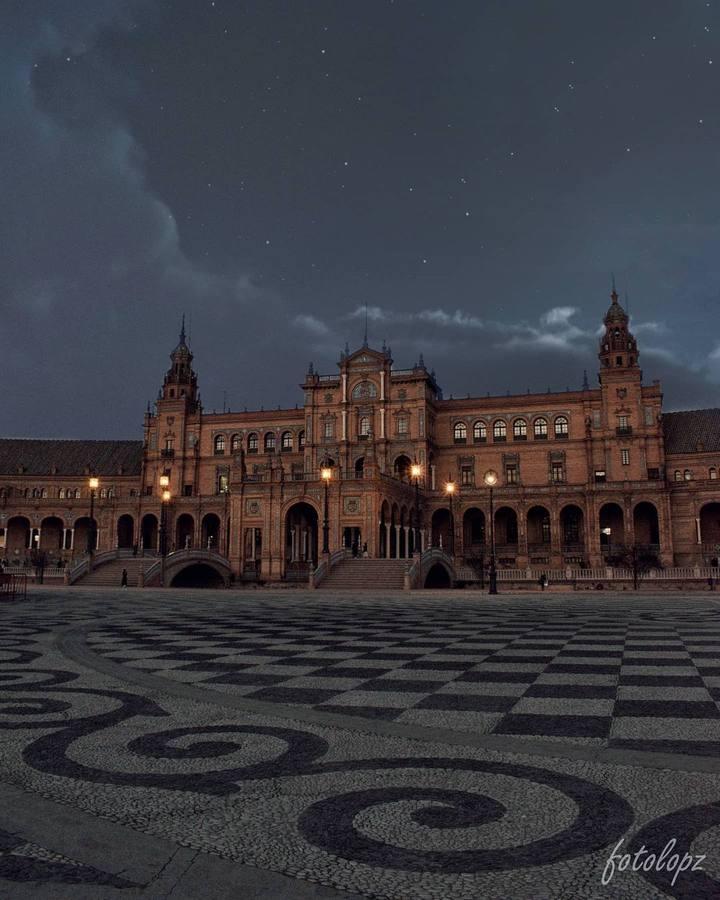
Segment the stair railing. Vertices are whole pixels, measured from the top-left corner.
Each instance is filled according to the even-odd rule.
[[[333,567],[334,567],[348,556],[349,552],[346,548],[342,548],[333,552],[317,566],[315,570],[310,573],[308,581],[308,587],[312,589],[316,588],[329,574]]]

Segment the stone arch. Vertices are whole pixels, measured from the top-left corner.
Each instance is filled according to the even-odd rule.
[[[30,536],[31,532],[29,519],[23,516],[14,516],[8,520],[6,536],[6,552],[8,556],[21,554],[30,547]]]
[[[495,540],[496,546],[517,546],[518,542],[518,520],[516,511],[512,508],[507,506],[502,506],[495,511],[494,520]]]
[[[144,551],[153,551],[158,548],[159,530],[158,517],[151,513],[146,513],[141,520],[141,526],[140,530],[142,547]]]
[[[654,504],[648,501],[643,501],[636,504],[633,510],[633,522],[634,540],[637,545],[648,547],[659,548],[660,542],[660,532],[658,511]]]
[[[584,546],[584,514],[582,509],[576,504],[568,504],[561,509],[560,514],[560,527],[562,543],[563,547],[567,549],[578,549]]]
[[[188,513],[183,513],[178,516],[175,525],[175,546],[178,551],[193,549],[195,525],[193,516]]]
[[[51,516],[43,519],[40,528],[40,537],[39,550],[42,551],[58,553],[63,549],[64,527],[64,522],[58,516]]]
[[[383,500],[380,510],[379,524],[378,555],[381,559],[388,557],[389,547],[388,531],[391,519],[390,506],[388,500]]]
[[[449,508],[443,507],[433,512],[431,520],[431,543],[433,547],[437,547],[449,552],[452,545],[452,537],[451,530],[452,526]]]
[[[709,559],[714,566],[720,558],[720,501],[711,501],[702,506],[699,512],[701,541],[705,557]]]
[[[535,505],[530,508],[527,513],[527,537],[528,547],[540,547],[547,548],[551,542],[551,534],[550,513],[548,509],[540,505]]]
[[[403,479],[409,478],[410,472],[410,468],[412,464],[410,458],[405,454],[400,454],[395,459],[393,465],[393,472],[396,477]]]
[[[484,512],[476,507],[471,507],[466,509],[463,515],[463,547],[465,555],[473,556],[483,553],[486,540],[486,521]]]
[[[400,524],[399,508],[397,503],[393,503],[391,509],[391,517],[390,540],[390,558],[397,558],[399,549],[398,530],[397,526]]]
[[[425,578],[424,587],[428,589],[448,589],[452,587],[452,575],[446,566],[442,562],[438,561],[431,566]]]
[[[285,513],[284,519],[285,525],[285,551],[286,573],[296,570],[301,573],[315,567],[318,561],[319,515],[314,506],[306,500],[295,500],[290,504]]]
[[[80,553],[89,552],[96,549],[97,541],[97,521],[87,516],[77,518],[74,524],[74,545],[75,551]]]
[[[132,515],[128,514],[123,514],[118,519],[116,525],[116,531],[117,547],[123,549],[132,548],[134,545],[134,520]]]
[[[624,514],[622,507],[616,502],[610,502],[603,504],[599,511],[600,545],[602,549],[609,552],[612,547],[624,546],[625,542],[625,537]]]
[[[208,513],[202,518],[201,531],[201,548],[215,552],[219,552],[221,528],[221,524],[219,516],[214,513]]]
[[[227,583],[227,575],[219,569],[217,565],[212,562],[206,561],[202,562],[193,562],[181,568],[170,578],[169,583],[171,587],[202,589],[214,589],[224,587]]]

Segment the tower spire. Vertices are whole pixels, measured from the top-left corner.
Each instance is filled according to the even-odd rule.
[[[183,312],[179,342],[181,345],[186,343],[185,322],[185,315]]]
[[[615,277],[614,273],[611,273],[612,286],[611,297],[613,305],[618,303],[618,295],[616,290],[616,286]]]

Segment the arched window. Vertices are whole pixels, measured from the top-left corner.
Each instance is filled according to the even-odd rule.
[[[237,434],[233,434],[231,440],[231,452],[236,453],[240,451],[241,447],[241,437]]]
[[[80,499],[81,497],[81,492],[79,488],[76,488],[75,491],[75,499]]]
[[[374,383],[369,381],[362,381],[355,385],[352,390],[351,397],[353,400],[374,398],[377,396],[377,389]]]
[[[516,419],[513,423],[513,440],[527,440],[527,422],[523,419]]]
[[[467,435],[467,425],[463,422],[457,422],[454,426],[453,434],[455,443],[466,443]]]
[[[275,452],[275,433],[270,431],[265,434],[264,439],[264,448],[265,452]]]
[[[358,427],[358,434],[361,439],[369,437],[371,432],[371,424],[369,416],[361,416],[359,420]]]
[[[225,452],[225,434],[220,434],[215,437],[214,442],[214,455],[223,455]]]
[[[45,499],[46,498],[48,497],[48,489],[46,488],[42,488],[41,493],[41,498]]]
[[[258,451],[258,434],[253,432],[248,435],[247,444],[248,442],[248,454],[256,454]]]
[[[66,492],[65,488],[60,488],[58,494],[58,498],[61,499],[65,499],[66,493]]]
[[[473,438],[474,442],[485,442],[487,439],[487,427],[485,421],[476,421],[473,426]]]
[[[298,437],[298,446],[299,450],[304,450],[305,446],[305,430],[300,430]]]
[[[100,498],[102,499],[106,499],[107,497],[107,489],[105,488],[101,488],[100,493]]]
[[[554,422],[554,429],[555,437],[559,439],[567,438],[569,434],[569,422],[567,417],[563,416],[557,416]]]
[[[534,436],[535,439],[547,439],[548,435],[548,423],[546,419],[541,417],[536,419],[533,424]]]
[[[505,441],[507,438],[507,423],[503,420],[496,420],[493,424],[493,440],[499,442]]]
[[[291,431],[287,431],[282,433],[281,440],[281,451],[292,451],[293,446],[292,435]]]
[[[712,466],[709,470],[709,476],[710,480],[717,480],[718,476],[718,472],[716,468]]]
[[[688,481],[692,480],[692,474],[691,470],[687,469],[685,470],[684,471],[684,480]]]
[[[683,480],[682,472],[679,470],[675,470],[674,473],[674,479],[677,483],[678,482]]]

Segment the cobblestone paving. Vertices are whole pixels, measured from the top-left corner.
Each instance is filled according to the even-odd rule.
[[[297,592],[269,594],[44,591],[27,603],[4,605],[0,611],[0,783],[152,837],[294,879],[261,896],[300,895],[306,882],[358,896],[404,898],[720,897],[720,620],[716,603],[695,597],[507,598],[499,600],[457,595],[335,598]],[[49,831],[47,841],[33,840],[6,803],[0,823],[0,897],[14,897],[22,886],[73,885],[72,897],[182,896],[120,866],[68,852]],[[674,854],[704,855],[701,870],[672,873],[665,868],[616,871],[609,885],[600,883],[607,859],[621,839],[623,852],[659,851],[674,838]]]

